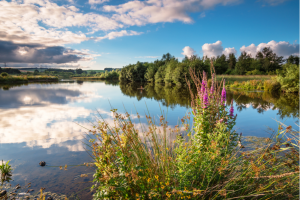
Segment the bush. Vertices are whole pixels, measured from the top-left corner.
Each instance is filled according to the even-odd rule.
[[[277,75],[276,79],[281,85],[282,92],[283,91],[288,93],[291,92],[299,92],[299,66],[295,64],[292,64],[288,63],[284,65],[282,70],[276,70]]]
[[[272,92],[276,92],[280,91],[281,87],[281,84],[275,80],[265,80],[264,83],[264,90],[267,91]]]
[[[2,72],[1,75],[3,77],[7,77],[8,75],[8,73],[4,72]]]
[[[247,75],[264,75],[264,72],[260,71],[256,69],[255,70],[249,71],[245,74]]]

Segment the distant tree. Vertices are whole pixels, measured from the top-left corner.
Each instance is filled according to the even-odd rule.
[[[228,62],[226,61],[226,57],[223,53],[220,57],[219,55],[215,60],[214,65],[216,72],[216,74],[223,74],[227,71],[228,67]]]
[[[160,83],[164,82],[165,74],[165,68],[167,67],[163,66],[160,66],[162,67],[159,67],[155,75],[155,82],[159,82]]]
[[[92,75],[96,74],[96,71],[90,71],[89,74]]]
[[[39,72],[36,68],[34,71],[34,75],[37,75]]]
[[[262,66],[262,69],[267,72],[270,71],[275,71],[276,69],[280,69],[283,62],[283,57],[281,56],[277,56],[276,53],[273,52],[270,47],[266,47],[261,51],[257,52],[256,57],[257,60],[259,60]]]
[[[155,73],[157,72],[158,68],[157,66],[151,63],[147,68],[145,75],[145,77],[146,81],[150,82],[154,82],[155,80],[154,81],[155,77]]]
[[[238,61],[235,68],[237,74],[242,75],[244,75],[248,70],[249,72],[250,68],[253,58],[252,60],[251,55],[246,53],[247,52],[242,52],[238,59]]]
[[[287,63],[299,65],[299,56],[295,56],[291,55],[287,58]]]
[[[231,69],[235,69],[235,66],[237,61],[234,53],[230,53],[228,59],[228,69],[233,70]]]
[[[83,72],[83,70],[79,68],[75,70],[77,74],[82,74]]]

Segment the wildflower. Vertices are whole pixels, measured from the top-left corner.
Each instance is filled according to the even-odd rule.
[[[231,102],[230,112],[230,116],[233,117],[234,115],[233,116],[234,111],[233,104],[233,99]]]
[[[223,87],[221,95],[221,103],[223,106],[223,102],[227,101],[226,100],[226,92],[225,85],[225,81],[224,79],[223,86]]]
[[[167,197],[170,197],[172,195],[168,192],[166,193]]]
[[[155,176],[155,177],[158,181],[158,176],[156,175]]]
[[[166,186],[170,185],[169,184],[169,182],[166,182]]]
[[[203,108],[207,108],[208,102],[208,96],[206,91],[205,94],[203,98],[204,105]]]

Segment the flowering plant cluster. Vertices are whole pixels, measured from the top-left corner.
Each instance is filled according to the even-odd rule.
[[[90,141],[96,169],[93,187],[96,191],[93,199],[174,199],[246,199],[299,199],[298,191],[299,180],[297,176],[299,169],[299,140],[295,133],[291,131],[291,127],[287,127],[285,131],[281,128],[281,132],[276,135],[275,139],[266,140],[266,144],[252,151],[238,152],[242,148],[241,137],[233,130],[237,115],[234,115],[233,101],[227,103],[225,81],[217,83],[215,74],[211,72],[212,76],[211,85],[208,80],[205,71],[200,78],[193,71],[189,71],[195,85],[196,93],[191,91],[193,115],[182,117],[180,125],[170,128],[164,116],[160,116],[159,125],[155,125],[156,119],[146,115],[148,125],[141,127],[132,122],[129,113],[119,114],[116,110],[112,110],[114,118],[113,123],[109,123],[104,120],[100,121],[90,132],[96,137]],[[193,127],[189,125],[193,118]],[[189,83],[190,91],[194,90]],[[283,140],[285,136],[290,138]],[[136,118],[140,119],[138,113]]]

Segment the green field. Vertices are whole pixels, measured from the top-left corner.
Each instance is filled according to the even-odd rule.
[[[217,80],[220,80],[225,79],[226,83],[232,83],[236,81],[239,82],[247,81],[252,80],[269,80],[273,77],[275,77],[275,75],[217,75]]]

